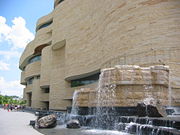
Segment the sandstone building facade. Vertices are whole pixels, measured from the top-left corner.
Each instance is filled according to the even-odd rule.
[[[159,65],[166,65],[170,67],[170,76],[172,92],[172,104],[175,106],[180,106],[180,0],[54,0],[54,10],[49,14],[39,19],[37,22],[35,39],[27,45],[20,59],[19,66],[22,71],[21,76],[21,84],[26,86],[24,89],[24,98],[27,102],[27,106],[34,108],[39,108],[66,111],[67,106],[71,106],[72,102],[72,97],[74,90],[84,87],[91,88],[95,88],[99,77],[100,69],[107,68],[117,65],[138,65],[146,67],[146,66]]]

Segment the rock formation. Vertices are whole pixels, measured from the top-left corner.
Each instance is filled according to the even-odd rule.
[[[69,128],[74,128],[72,129],[76,128],[80,128],[80,124],[78,120],[70,120],[69,122],[68,120],[66,127]]]
[[[48,115],[41,118],[37,120],[37,124],[38,128],[52,128],[56,126],[56,115],[54,114],[50,114],[52,115]]]

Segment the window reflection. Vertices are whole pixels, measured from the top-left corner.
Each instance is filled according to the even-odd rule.
[[[94,83],[98,81],[99,79],[99,77],[100,73],[95,73],[97,74],[94,74],[90,76],[87,77],[74,80],[71,80],[71,87],[75,87],[85,85]]]
[[[43,24],[37,28],[37,31],[50,25],[53,21],[52,20],[48,22]]]
[[[29,85],[33,83],[33,79],[35,79],[33,77],[27,80],[27,85]]]
[[[35,56],[30,59],[29,58],[28,64],[38,61],[42,60],[41,59],[41,55],[36,55],[38,56]]]
[[[59,4],[65,0],[59,0],[57,4]]]

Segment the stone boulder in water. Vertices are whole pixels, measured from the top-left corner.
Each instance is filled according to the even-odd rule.
[[[67,128],[71,128],[75,129],[76,128],[80,128],[80,124],[78,120],[72,120],[68,121],[66,126]]]
[[[136,107],[137,111],[138,118],[139,117],[143,117],[147,116],[146,111],[146,105],[143,103],[138,103]]]
[[[41,118],[37,120],[37,124],[38,128],[52,128],[56,126],[56,120],[57,122],[56,115],[54,114],[50,114],[52,115],[48,115]]]
[[[142,103],[138,103],[137,106],[137,113],[138,117],[146,117],[144,116],[153,117],[163,117],[159,112],[156,106],[155,106],[151,104],[145,105],[147,104]]]

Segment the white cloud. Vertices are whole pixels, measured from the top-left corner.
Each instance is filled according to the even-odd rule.
[[[34,39],[34,37],[33,33],[30,32],[26,27],[26,20],[25,22],[24,18],[20,17],[16,17],[12,20],[13,24],[14,25],[10,26],[7,24],[6,23],[6,18],[5,18],[1,16],[0,17],[0,42],[4,41],[8,41],[12,46],[13,49],[22,48],[24,48],[27,44],[29,42]]]
[[[26,22],[24,18],[20,17],[16,17],[12,20],[12,24],[11,26],[7,24],[6,19],[5,17],[1,16],[0,17],[0,45],[3,50],[0,50],[0,73],[4,71],[5,70],[9,70],[10,64],[14,63],[15,62],[11,60],[13,60],[17,61],[19,58],[21,54],[21,52],[30,41],[34,39],[34,35],[28,30],[26,26]],[[22,96],[23,92],[23,86],[21,85],[19,80],[9,81],[5,80],[6,76],[2,76],[1,74],[0,79],[0,90],[1,94],[6,95],[15,95]],[[19,66],[15,67],[15,65],[11,70],[15,71],[15,72],[19,69],[15,69]]]
[[[23,87],[24,86],[20,85],[20,81],[17,80],[13,81],[6,81],[1,75],[0,77],[0,91],[2,95],[13,95],[22,96],[23,94]]]
[[[0,61],[0,70],[9,70],[9,64],[6,63],[2,61]]]
[[[19,58],[21,54],[20,52],[12,50],[8,50],[10,51],[0,51],[0,56],[3,56],[5,58],[3,59],[9,60],[11,58]]]

